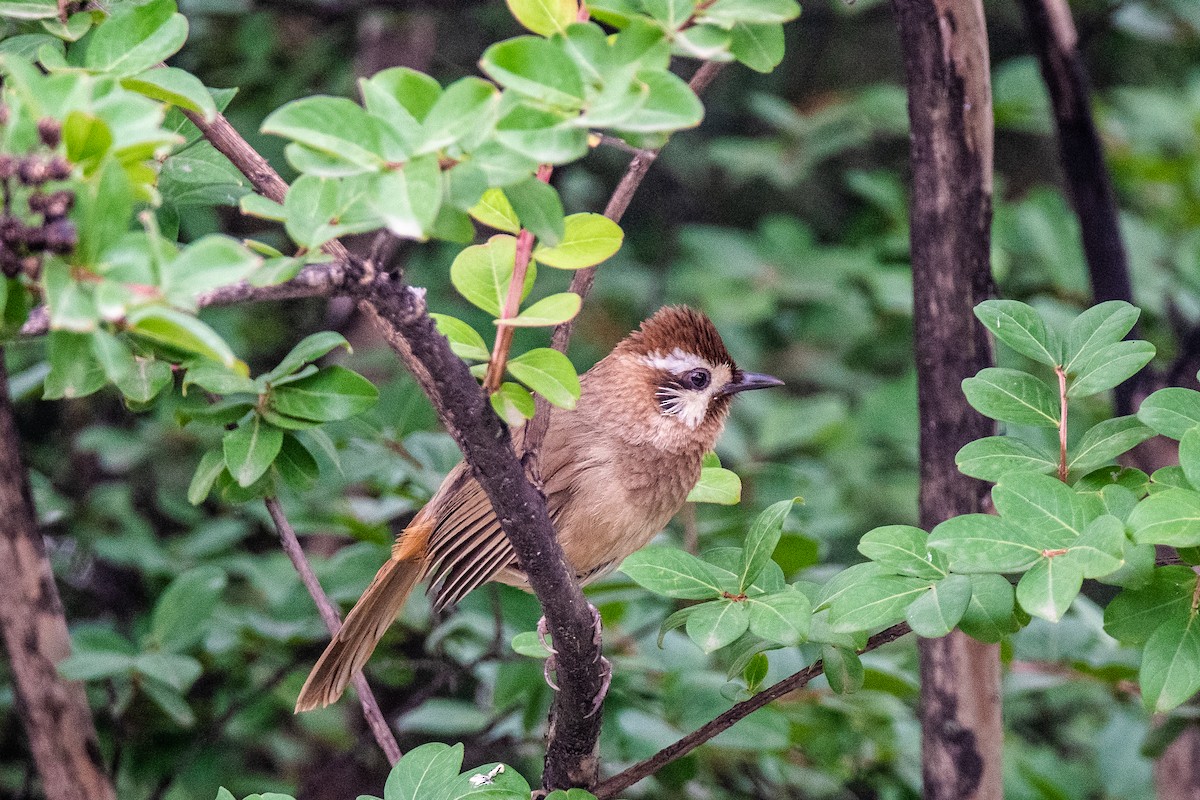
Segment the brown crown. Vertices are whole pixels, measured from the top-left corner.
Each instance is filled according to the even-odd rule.
[[[724,364],[735,366],[715,326],[704,314],[686,306],[668,306],[661,309],[642,323],[639,330],[633,332],[618,345],[618,349],[641,355],[655,353],[668,354],[677,347],[700,356],[713,365]]]

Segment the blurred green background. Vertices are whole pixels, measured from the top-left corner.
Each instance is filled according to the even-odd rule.
[[[685,301],[712,315],[739,364],[784,377],[789,391],[741,399],[718,451],[745,483],[741,506],[686,508],[663,538],[699,549],[735,542],[754,513],[780,498],[802,495],[776,557],[789,577],[819,580],[856,559],[857,537],[880,523],[915,523],[917,434],[907,219],[907,113],[897,32],[887,3],[812,0],[788,30],[788,56],[770,76],[730,65],[706,94],[707,117],[700,129],[675,136],[658,160],[624,219],[626,247],[601,270],[574,340],[572,358],[584,370],[657,306]],[[106,761],[115,769],[121,800],[210,798],[222,783],[237,795],[274,789],[312,800],[380,792],[387,768],[352,701],[296,718],[289,709],[327,635],[258,504],[189,506],[184,493],[200,453],[214,443],[176,425],[171,401],[134,415],[110,392],[67,403],[38,401],[45,370],[41,342],[8,347],[24,442],[77,653],[74,676],[87,679]],[[1144,335],[1158,347],[1157,369],[1171,381],[1194,385],[1200,320],[1200,12],[1194,0],[1087,0],[1072,4],[1095,94],[1097,117],[1117,191]],[[227,116],[287,177],[282,140],[256,134],[261,118],[289,99],[316,93],[353,95],[355,78],[398,63],[426,70],[444,82],[471,73],[485,45],[519,31],[502,2],[182,0],[193,34],[176,62],[215,87],[238,87]],[[283,500],[329,592],[346,606],[357,598],[402,527],[458,458],[423,397],[365,323],[339,300],[207,310],[206,315],[256,371],[270,366],[307,332],[342,330],[357,347],[351,363],[379,384],[383,399],[370,415],[331,428],[335,443],[316,490]],[[911,640],[868,655],[865,690],[837,697],[820,682],[758,713],[627,794],[634,798],[900,798],[918,797],[915,652]],[[1136,674],[1136,659],[1101,633],[1100,606],[1081,598],[1063,625],[1032,624],[1005,650],[1006,786],[1012,799],[1150,798],[1151,759],[1166,742],[1121,681]],[[411,602],[367,669],[404,750],[426,741],[466,742],[467,764],[503,760],[537,777],[549,694],[538,663],[511,652],[511,636],[532,629],[539,612],[533,598],[505,588],[479,589],[453,613],[434,617],[423,597]],[[997,129],[993,268],[1002,296],[1030,301],[1051,318],[1064,318],[1091,302],[1076,222],[1063,193],[1047,98],[1015,3],[987,2]],[[707,658],[679,632],[656,645],[657,627],[673,607],[616,573],[587,591],[603,615],[615,676],[601,742],[608,769],[645,757],[727,708],[746,689],[726,676],[728,654]],[[601,209],[630,156],[601,146],[586,161],[554,175],[568,212]],[[490,329],[489,320],[454,294],[447,278],[455,247],[414,245],[401,254],[410,281],[429,288],[429,305]],[[0,796],[36,796],[6,664],[0,659]],[[200,197],[179,216],[184,239],[219,230],[283,245],[282,234]],[[816,656],[804,648],[771,652],[769,681],[788,675]],[[192,639],[165,643],[157,634],[182,614],[195,622]],[[104,674],[105,658],[148,655],[140,669]],[[562,291],[569,276],[548,270],[537,292]]]

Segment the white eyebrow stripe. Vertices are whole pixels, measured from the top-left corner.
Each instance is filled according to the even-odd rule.
[[[644,362],[649,366],[676,374],[683,374],[693,369],[702,368],[712,369],[712,365],[703,358],[695,354],[686,352],[677,346],[671,353],[665,355],[658,351],[654,351],[645,357]]]

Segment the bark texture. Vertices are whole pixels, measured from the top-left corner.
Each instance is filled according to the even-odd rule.
[[[60,677],[55,666],[70,653],[70,642],[63,610],[33,508],[26,473],[20,456],[2,349],[0,349],[0,572],[0,627],[13,671],[18,708],[47,800],[114,800],[114,789],[104,770],[93,720],[83,685]]]
[[[904,53],[909,99],[913,188],[910,213],[914,293],[915,340],[920,418],[920,522],[927,530],[951,516],[981,511],[985,485],[958,472],[953,457],[965,443],[991,434],[993,425],[969,407],[960,388],[962,380],[992,363],[985,330],[975,322],[972,307],[989,296],[993,129],[987,41],[982,5],[979,0],[893,0]],[[999,800],[1002,796],[1000,765],[999,648],[979,644],[957,632],[942,639],[921,641],[921,704],[924,793],[931,800]]]

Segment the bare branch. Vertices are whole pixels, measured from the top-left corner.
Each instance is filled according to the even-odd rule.
[[[30,748],[47,800],[114,800],[114,788],[103,768],[94,724],[83,685],[60,677],[56,665],[70,654],[70,641],[65,617],[33,507],[26,473],[18,449],[19,440],[8,390],[8,379],[0,348],[0,516],[5,522],[0,528],[0,628],[13,673],[18,708],[29,742]]]
[[[341,618],[329,597],[324,591],[310,565],[293,528],[287,519],[277,498],[265,498],[265,504],[279,534],[282,546],[297,571],[314,602],[331,636],[336,634],[341,626]],[[375,739],[393,766],[400,760],[402,753],[383,715],[363,672],[358,671],[351,680],[359,697],[365,719]]]
[[[661,751],[600,783],[593,792],[599,800],[608,800],[620,794],[630,787],[676,760],[685,756],[697,747],[712,739],[755,711],[806,685],[823,672],[823,661],[819,660],[746,700],[738,703],[705,725]],[[868,652],[896,640],[912,631],[906,623],[899,623],[871,637],[859,653]]]

